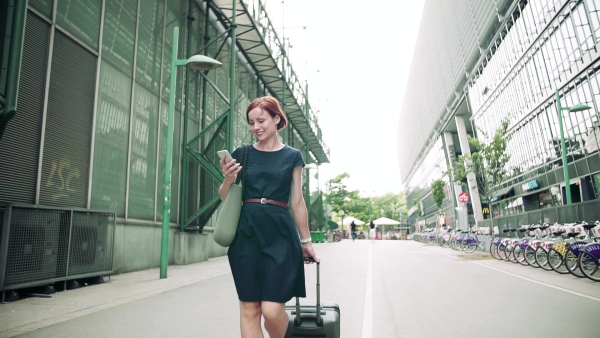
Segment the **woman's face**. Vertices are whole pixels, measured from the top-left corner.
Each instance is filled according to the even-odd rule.
[[[277,125],[280,120],[279,116],[272,117],[268,112],[264,110],[260,107],[256,107],[248,113],[248,119],[251,131],[252,131],[259,141],[268,139],[276,135],[277,129]]]

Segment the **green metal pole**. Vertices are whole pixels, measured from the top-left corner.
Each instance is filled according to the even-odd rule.
[[[563,166],[565,181],[566,204],[572,204],[572,201],[570,185],[570,179],[567,158],[567,154],[565,140],[564,136],[563,123],[562,110],[559,93],[558,88],[556,91],[556,97],[558,116],[558,120],[559,124],[561,141],[562,157]]]
[[[162,226],[161,256],[160,263],[160,278],[167,278],[168,254],[169,228],[170,214],[171,180],[172,153],[173,147],[173,129],[174,111],[176,84],[176,73],[178,45],[178,27],[174,27],[174,31],[171,66],[171,77],[169,87],[170,92],[169,97],[168,111],[167,132],[166,144],[165,165],[164,192]]]
[[[6,101],[5,103],[4,112],[0,113],[0,140],[4,132],[7,127],[8,123],[15,115],[15,111],[17,103],[19,80],[19,75],[21,67],[22,50],[24,35],[25,19],[27,7],[27,1],[14,1],[10,4],[6,4],[7,8],[14,5],[12,20],[12,28],[6,27],[6,29],[11,31],[10,44],[8,51],[8,60],[6,73],[6,77],[2,78],[4,74],[0,74],[0,80],[5,81],[0,84],[6,87],[5,94]],[[6,50],[4,55],[7,55]]]
[[[181,147],[182,160],[181,167],[181,187],[179,195],[180,207],[180,214],[179,218],[180,222],[180,231],[185,231],[185,226],[187,219],[188,190],[189,180],[189,158],[187,150],[188,136],[189,106],[188,102],[191,100],[189,84],[190,80],[189,77],[189,72],[186,68],[186,74],[184,86],[185,99],[183,123],[183,141]],[[188,7],[187,36],[187,43],[186,50],[188,54],[191,49],[191,41],[189,32],[193,29],[192,24],[193,17],[191,12],[193,7],[193,0],[188,0]]]
[[[13,18],[12,30],[11,35],[10,52],[8,62],[6,81],[6,102],[5,111],[7,112],[15,109],[17,99],[19,78],[19,74],[21,67],[22,50],[25,26],[25,19],[27,7],[27,1],[14,1]]]
[[[229,98],[230,104],[228,120],[227,127],[227,149],[232,152],[233,142],[233,134],[234,120],[236,111],[235,104],[236,100],[235,81],[236,47],[236,28],[237,26],[236,21],[237,11],[236,13],[237,0],[233,0],[232,3],[231,34],[230,66],[230,77]]]

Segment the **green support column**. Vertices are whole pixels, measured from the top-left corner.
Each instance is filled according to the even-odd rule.
[[[164,191],[163,206],[162,229],[161,251],[160,274],[160,278],[167,278],[168,254],[168,247],[169,227],[170,215],[171,193],[171,174],[173,141],[173,129],[174,111],[176,84],[176,80],[178,44],[178,35],[179,29],[175,26],[174,31],[172,53],[169,93],[168,117],[166,145],[165,164]]]
[[[232,3],[231,34],[230,66],[230,78],[229,99],[230,103],[228,120],[227,125],[227,148],[229,151],[233,151],[233,137],[234,121],[236,112],[235,79],[236,53],[236,27],[237,29],[236,19],[237,13],[236,8],[237,4],[237,0],[233,0]]]
[[[182,140],[183,139],[182,145],[180,150],[182,154],[181,175],[181,185],[179,198],[180,204],[180,214],[179,218],[180,222],[180,231],[185,231],[185,222],[187,218],[188,189],[189,181],[189,158],[187,150],[188,134],[189,107],[188,103],[190,99],[189,86],[189,70],[186,69],[186,75],[184,85],[185,101],[184,108]],[[191,31],[193,18],[188,15],[187,33],[187,42],[186,51],[188,54],[191,49],[191,41],[189,32]],[[188,0],[188,12],[191,12],[193,4],[193,0]]]
[[[565,182],[566,204],[572,204],[572,199],[570,185],[570,181],[568,164],[567,159],[566,146],[564,137],[562,109],[560,99],[559,92],[557,89],[556,94],[556,101],[558,114],[558,118],[560,134],[561,142],[562,158],[562,162],[564,174]]]
[[[6,74],[6,81],[5,85],[6,91],[6,99],[4,111],[0,116],[0,139],[10,119],[14,116],[17,102],[18,87],[19,81],[19,72],[21,68],[22,49],[24,36],[26,10],[27,6],[27,1],[15,1],[13,1],[14,10],[13,8],[12,23],[10,37],[10,41]]]

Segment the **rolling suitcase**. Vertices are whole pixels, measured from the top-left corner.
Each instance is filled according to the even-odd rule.
[[[289,320],[288,328],[284,338],[307,337],[315,337],[340,338],[340,310],[338,305],[334,303],[321,303],[320,296],[320,264],[317,263],[316,301],[303,299],[301,303],[298,297],[286,304],[285,309],[288,314]]]

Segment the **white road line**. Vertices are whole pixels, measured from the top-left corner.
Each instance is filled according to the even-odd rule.
[[[592,300],[600,302],[600,298],[599,298],[581,293],[550,284],[542,282],[522,276],[493,267],[477,262],[471,262],[483,267],[487,268],[503,273],[525,280],[538,284],[542,285],[558,290],[563,291],[568,293],[586,298]]]
[[[369,251],[367,269],[367,277],[366,290],[364,310],[363,318],[362,333],[361,338],[372,338],[373,316],[373,302],[372,269],[372,247],[373,246],[369,245]]]
[[[600,298],[588,295],[578,292],[574,291],[554,285],[542,282],[516,274],[500,269],[483,264],[479,262],[474,261],[470,261],[471,263],[503,273],[525,280],[541,285],[542,285],[558,290],[562,291],[585,298],[596,301],[600,302]],[[460,259],[459,257],[441,252],[436,252],[438,253],[451,258],[456,259]]]

